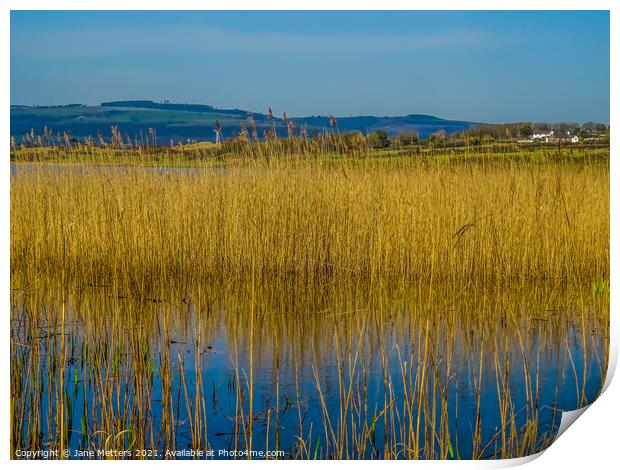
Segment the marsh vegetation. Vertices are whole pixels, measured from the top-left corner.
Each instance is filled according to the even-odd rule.
[[[609,337],[609,159],[601,150],[530,150],[366,152],[337,148],[292,147],[289,141],[180,149],[67,148],[14,150],[11,184],[11,449],[155,449],[163,459],[168,449],[282,450],[281,458],[507,458],[533,453],[551,443],[563,409],[573,409],[594,401],[605,377]]]

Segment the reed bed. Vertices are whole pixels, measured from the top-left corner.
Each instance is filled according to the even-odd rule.
[[[583,406],[596,398],[606,374],[609,339],[609,167],[607,159],[447,158],[307,158],[289,154],[281,158],[247,158],[195,168],[134,165],[14,165],[11,186],[11,449],[111,451],[86,458],[179,458],[175,451],[227,449],[234,457],[303,458],[502,458],[524,456],[551,444],[561,410]]]
[[[166,284],[171,279],[213,278],[234,279],[246,277],[252,266],[260,276],[295,276],[313,280],[331,276],[377,279],[423,279],[432,282],[501,282],[515,280],[591,281],[608,277],[609,235],[609,170],[607,164],[470,163],[429,165],[411,159],[387,163],[274,163],[213,170],[80,167],[76,168],[53,167],[22,170],[11,182],[11,267],[32,276],[64,272],[67,279],[89,279],[96,283],[119,282],[139,286],[155,282]]]

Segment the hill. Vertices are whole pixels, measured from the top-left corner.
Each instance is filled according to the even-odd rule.
[[[214,140],[214,129],[216,121],[220,121],[224,138],[239,134],[242,122],[252,113],[260,139],[266,129],[270,129],[275,125],[279,135],[286,135],[286,126],[282,119],[269,120],[265,114],[236,109],[220,109],[209,105],[176,103],[136,100],[106,102],[93,106],[75,104],[60,106],[34,106],[12,105],[10,111],[11,121],[10,125],[11,135],[18,137],[32,130],[41,135],[45,126],[57,132],[67,132],[74,137],[82,139],[90,135],[95,138],[99,132],[107,139],[111,136],[111,126],[118,126],[120,131],[134,139],[144,138],[150,128],[155,129],[159,143]],[[381,129],[392,135],[407,131],[417,132],[422,138],[441,130],[449,133],[466,130],[477,123],[463,121],[447,120],[427,115],[411,114],[406,116],[363,116],[337,117],[337,125],[340,132],[359,131],[365,134]],[[329,116],[292,117],[299,130],[305,122],[309,134],[329,129]]]

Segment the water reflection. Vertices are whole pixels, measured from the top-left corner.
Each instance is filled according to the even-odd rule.
[[[17,414],[13,434],[15,448],[58,448],[62,407],[69,448],[155,449],[162,458],[166,450],[213,449],[216,459],[220,450],[281,450],[284,458],[496,458],[531,454],[549,443],[558,427],[562,411],[593,402],[601,387],[607,362],[609,298],[595,295],[586,287],[525,285],[482,288],[470,286],[388,285],[282,282],[186,285],[157,289],[124,290],[103,284],[70,288],[65,300],[58,286],[14,281],[11,313],[13,407]]]

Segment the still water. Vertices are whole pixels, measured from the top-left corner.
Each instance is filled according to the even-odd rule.
[[[291,280],[226,283],[213,281],[146,290],[125,290],[103,283],[61,288],[56,284],[13,279],[11,318],[11,369],[14,449],[60,449],[61,423],[71,458],[95,458],[101,449],[129,452],[118,457],[192,458],[198,455],[209,458],[246,458],[250,449],[254,458],[497,458],[527,455],[549,444],[558,429],[562,410],[571,410],[592,402],[600,391],[607,363],[609,299],[587,286],[525,285],[494,287],[415,284],[379,285],[330,279],[321,284]]]

